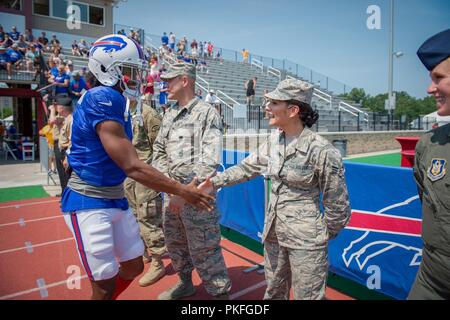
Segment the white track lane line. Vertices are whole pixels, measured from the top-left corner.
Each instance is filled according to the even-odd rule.
[[[5,206],[0,207],[0,209],[13,208],[20,208],[26,206],[42,204],[45,204],[58,202],[61,200],[53,200],[49,201],[36,202],[21,204]]]
[[[258,289],[266,285],[266,280],[264,280],[252,286],[237,292],[230,295],[230,300],[234,300],[242,296]]]
[[[42,294],[43,290],[48,290],[49,288],[56,287],[62,285],[67,284],[67,280],[64,280],[59,282],[43,285],[45,286],[39,286],[35,288],[7,295],[3,296],[0,297],[0,300],[5,300],[14,298],[20,296],[24,295],[38,291]],[[74,278],[71,278],[71,281],[77,280],[82,280],[89,277],[86,275],[83,276]]]
[[[68,238],[59,240],[42,243],[32,245],[31,247],[29,246],[27,246],[0,251],[0,254],[3,254],[17,251],[24,250],[28,250],[31,248],[35,248],[43,246],[50,245],[54,244],[68,241],[72,240],[76,240],[72,237]]]
[[[48,217],[41,218],[28,220],[24,220],[23,218],[19,219],[19,221],[10,223],[0,224],[0,227],[11,226],[9,225],[14,225],[19,224],[17,225],[23,226],[27,223],[41,221],[54,219],[59,218],[63,218],[63,217],[62,213],[61,215]]]

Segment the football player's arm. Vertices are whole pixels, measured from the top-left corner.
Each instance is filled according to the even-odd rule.
[[[105,150],[111,158],[126,174],[130,178],[152,189],[178,195],[182,197],[190,203],[204,210],[212,210],[212,206],[208,203],[215,198],[200,191],[192,184],[184,185],[179,183],[167,177],[151,166],[142,161],[140,161],[132,144],[128,139],[121,124],[115,121],[107,120],[96,124],[96,131],[100,139]]]

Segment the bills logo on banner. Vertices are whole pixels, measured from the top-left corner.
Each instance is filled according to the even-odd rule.
[[[348,225],[336,238],[329,243],[329,253],[330,271],[394,298],[403,299],[407,297],[415,278],[422,259],[421,221],[421,204],[411,168],[392,167],[344,162],[346,179],[352,211],[352,215]],[[244,183],[221,189],[217,196],[217,206],[222,215],[220,221],[221,225],[233,229],[260,242],[264,224],[264,208],[268,206],[264,201],[265,196],[264,187],[265,182],[262,176]],[[239,163],[247,155],[236,151],[224,151],[224,159],[227,159],[225,167],[231,166],[230,162]],[[376,285],[369,285],[373,276],[377,277]],[[374,270],[379,273],[374,275]]]
[[[352,209],[352,216],[349,223],[336,239],[330,242],[330,271],[351,279],[363,285],[368,285],[368,280],[372,275],[373,265],[379,269],[379,287],[371,288],[398,299],[406,299],[422,260],[421,219],[421,204],[413,178],[411,169],[377,166],[366,166],[348,163],[346,167],[346,174]]]

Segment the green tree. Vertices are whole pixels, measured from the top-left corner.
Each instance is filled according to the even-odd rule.
[[[345,94],[341,95],[342,98],[348,100],[363,104],[365,100],[368,96],[363,88],[353,88],[350,92]]]
[[[3,118],[3,119],[8,117],[12,115],[12,109],[7,107],[3,108],[0,112],[0,116],[4,117]]]

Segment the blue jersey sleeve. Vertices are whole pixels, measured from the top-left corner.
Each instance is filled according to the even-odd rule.
[[[125,100],[123,96],[119,93],[115,94],[106,90],[91,90],[87,92],[85,97],[86,115],[89,119],[89,124],[96,133],[96,126],[100,123],[104,121],[115,121],[119,123],[125,127],[124,110],[125,112]]]

